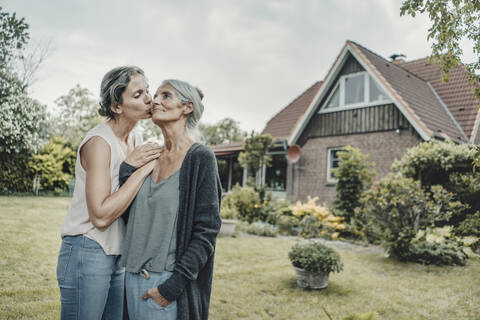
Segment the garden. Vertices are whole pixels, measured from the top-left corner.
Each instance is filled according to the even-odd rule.
[[[392,166],[391,174],[381,179],[375,179],[374,165],[357,149],[349,147],[339,154],[341,160],[335,175],[338,181],[336,198],[330,205],[317,203],[317,198],[311,196],[305,201],[291,202],[275,198],[269,190],[251,179],[245,186],[236,186],[223,197],[221,213],[223,221],[236,221],[235,233],[218,237],[210,315],[213,319],[478,319],[480,315],[478,300],[480,290],[478,253],[480,244],[480,174],[475,163],[479,151],[471,146],[440,142],[428,142],[411,149]],[[0,196],[0,216],[3,226],[0,238],[0,319],[57,319],[59,312],[59,294],[55,278],[56,260],[60,243],[59,231],[71,198],[54,196],[68,189],[68,175],[60,190],[42,196]],[[245,142],[257,147],[247,148],[241,162],[253,171],[268,163],[269,137],[251,137]],[[62,142],[51,141],[46,152],[66,169],[71,165],[71,153],[54,152]]]

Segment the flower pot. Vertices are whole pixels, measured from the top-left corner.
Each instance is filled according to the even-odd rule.
[[[233,236],[235,232],[236,220],[230,219],[222,219],[222,222],[220,230],[220,235],[222,236],[231,237]]]
[[[305,288],[314,289],[322,289],[327,287],[328,285],[329,273],[313,273],[300,268],[294,267],[296,274],[297,285],[302,288],[307,289]]]

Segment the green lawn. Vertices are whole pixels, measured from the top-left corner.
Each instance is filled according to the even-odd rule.
[[[386,258],[376,247],[359,247],[342,243],[332,244],[342,257],[345,267],[343,273],[331,275],[328,289],[320,291],[305,291],[296,287],[294,273],[287,256],[290,247],[295,243],[294,239],[243,236],[236,238],[219,238],[217,247],[215,273],[211,305],[211,319],[328,319],[320,308],[324,306],[336,320],[355,312],[377,311],[382,319],[480,319],[480,259],[471,259],[465,267],[438,267],[399,263]],[[60,243],[59,232],[70,198],[0,197],[0,319],[57,319],[59,314],[59,296],[55,277],[56,259]]]

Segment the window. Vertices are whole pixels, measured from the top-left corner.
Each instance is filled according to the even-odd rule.
[[[285,154],[279,154],[275,155],[272,155],[271,166],[266,168],[266,172],[265,181],[266,185],[273,191],[285,191],[286,189],[287,162]]]
[[[390,102],[390,100],[385,92],[380,87],[377,82],[365,71],[341,76],[320,111],[319,113],[335,111],[341,109],[348,109],[369,106],[377,104]]]
[[[340,160],[338,156],[338,152],[343,151],[343,147],[339,147],[335,148],[332,148],[328,149],[328,156],[327,177],[327,182],[332,183],[338,182],[337,181],[332,170],[338,168]]]

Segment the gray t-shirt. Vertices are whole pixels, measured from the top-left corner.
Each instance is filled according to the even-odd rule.
[[[130,213],[123,245],[123,252],[119,263],[126,268],[126,271],[134,273],[140,272],[142,268],[152,272],[173,271],[175,264],[176,236],[176,228],[179,204],[179,180],[180,170],[159,183],[155,183],[150,175],[146,178],[130,208]]]

